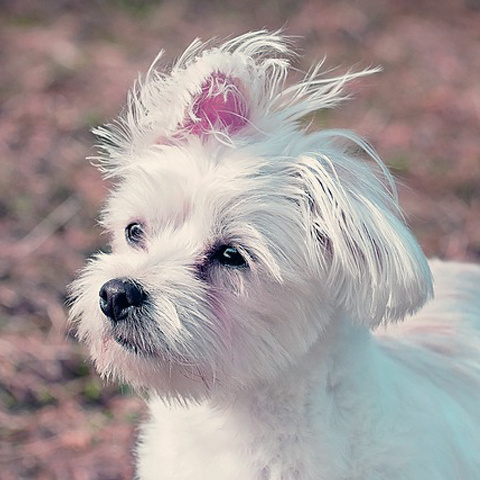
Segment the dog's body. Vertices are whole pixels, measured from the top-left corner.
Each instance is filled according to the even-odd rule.
[[[345,81],[369,72],[327,80],[319,78],[317,70],[289,89],[282,88],[288,67],[288,45],[280,35],[257,31],[216,47],[194,43],[167,76],[152,69],[143,84],[132,92],[127,112],[117,127],[98,130],[106,155],[100,159],[105,169],[120,180],[107,205],[104,223],[113,236],[113,253],[99,255],[72,288],[75,297],[72,313],[81,338],[88,343],[99,372],[125,380],[151,394],[151,420],[144,428],[138,450],[140,480],[476,480],[480,471],[480,302],[477,292],[480,281],[480,267],[436,262],[431,265],[436,281],[436,299],[402,325],[392,323],[416,312],[431,295],[431,275],[426,259],[400,217],[391,179],[373,150],[350,131],[305,132],[298,121],[309,112],[337,104]]]
[[[199,479],[222,480],[226,479],[397,480],[475,480],[480,473],[480,408],[479,404],[480,378],[479,360],[480,298],[476,287],[480,282],[480,269],[476,266],[435,261],[431,265],[436,279],[436,299],[407,322],[379,330],[376,335],[371,336],[361,328],[342,325],[326,336],[309,355],[274,382],[250,389],[232,398],[214,398],[193,406],[166,406],[160,398],[151,402],[151,420],[144,430],[139,452],[141,479],[152,480],[161,478],[182,480]]]

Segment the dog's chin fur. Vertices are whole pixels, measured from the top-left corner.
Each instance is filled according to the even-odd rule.
[[[396,322],[414,314],[432,295],[432,276],[427,260],[403,221],[391,178],[371,146],[351,132],[339,130],[311,132],[301,126],[302,118],[315,110],[332,107],[343,99],[343,84],[373,70],[326,79],[315,69],[300,82],[285,88],[290,52],[289,41],[277,33],[259,31],[219,44],[194,42],[176,64],[163,73],[156,63],[131,92],[126,112],[115,125],[97,129],[102,154],[96,159],[105,173],[117,179],[101,220],[111,237],[112,253],[96,255],[72,286],[71,318],[102,376],[126,382],[151,396],[151,420],[144,428],[138,452],[139,479],[281,480],[475,480],[480,473],[480,367],[478,347],[480,269],[470,265],[432,263],[438,298],[405,324]],[[99,305],[99,291],[113,279],[127,279],[137,286],[142,302],[132,303],[118,318]],[[138,236],[125,238],[131,224],[140,225]],[[220,254],[226,246],[237,255],[233,262]]]

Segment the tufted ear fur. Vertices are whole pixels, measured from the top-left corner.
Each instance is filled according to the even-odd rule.
[[[214,72],[205,79],[200,88],[200,91],[195,94],[192,100],[188,116],[185,121],[183,128],[190,133],[200,137],[207,136],[212,133],[219,133],[234,134],[240,130],[248,124],[248,120],[249,112],[247,99],[242,88],[240,80],[220,72]]]
[[[194,41],[172,66],[161,65],[161,52],[144,77],[140,77],[129,93],[126,109],[114,123],[93,129],[98,138],[99,155],[92,158],[107,175],[120,175],[136,162],[171,145],[185,145],[192,141],[216,141],[231,147],[254,143],[276,136],[276,144],[288,143],[290,135],[295,134],[298,121],[311,112],[324,108],[331,108],[344,99],[343,88],[346,82],[373,73],[375,69],[346,74],[340,77],[326,78],[320,72],[322,64],[316,66],[299,82],[285,89],[285,82],[293,55],[290,39],[280,33],[263,30],[249,33],[222,43]]]
[[[402,319],[422,306],[432,295],[432,279],[426,258],[403,220],[398,206],[395,188],[390,175],[377,155],[365,141],[348,131],[324,131],[307,137],[307,144],[302,147],[306,151],[319,152],[299,155],[297,159],[296,174],[305,193],[304,206],[311,235],[310,246],[319,268],[319,275],[325,276],[337,306],[345,311],[357,322],[374,326],[386,321]]]

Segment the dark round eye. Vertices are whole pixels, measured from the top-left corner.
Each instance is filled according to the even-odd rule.
[[[143,225],[137,222],[133,222],[128,225],[125,229],[125,236],[128,243],[134,246],[140,245],[144,239],[145,234]]]
[[[231,267],[239,268],[247,266],[247,262],[237,248],[233,246],[229,245],[222,245],[216,249],[213,255],[213,259],[219,263],[224,266]]]

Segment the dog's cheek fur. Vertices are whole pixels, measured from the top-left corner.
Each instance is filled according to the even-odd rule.
[[[264,278],[251,280],[242,295],[223,292],[216,299],[221,305],[222,315],[229,327],[229,362],[225,365],[225,357],[219,360],[228,368],[223,370],[224,377],[218,379],[222,387],[231,392],[239,388],[250,387],[258,383],[268,382],[278,377],[287,368],[298,361],[299,357],[304,355],[321,334],[323,320],[324,324],[328,324],[330,311],[325,307],[320,311],[318,323],[312,323],[308,314],[309,309],[318,311],[318,304],[310,299],[303,293],[308,291],[306,283],[304,292],[298,284],[294,287],[286,281],[282,283],[265,281]]]

